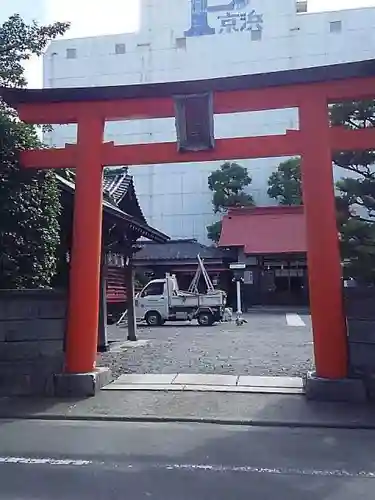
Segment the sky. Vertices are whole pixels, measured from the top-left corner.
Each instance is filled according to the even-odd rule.
[[[35,19],[42,23],[58,21],[71,21],[71,28],[65,38],[92,36],[138,31],[140,17],[140,0],[106,0],[102,1],[94,0],[0,0],[0,24],[11,14],[19,12],[25,20],[30,21]],[[309,11],[328,10],[327,5],[329,5],[329,10],[375,6],[375,0],[309,0]],[[27,74],[30,87],[37,87],[42,85],[42,70],[41,61],[32,61],[27,66]],[[164,0],[159,0],[161,4]]]

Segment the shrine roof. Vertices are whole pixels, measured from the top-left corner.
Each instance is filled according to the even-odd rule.
[[[153,242],[139,242],[141,249],[137,254],[135,258],[136,262],[139,263],[145,261],[191,261],[196,262],[198,253],[204,261],[221,261],[229,254],[224,250],[213,246],[209,247],[200,243],[195,239],[177,239],[175,240],[171,240],[164,244],[160,244]]]
[[[127,167],[123,167],[121,168],[107,168],[104,170],[103,181],[103,193],[104,199],[124,212],[134,217],[138,220],[146,224],[147,222],[139,203],[138,198],[136,194],[133,177],[129,172]],[[75,176],[75,171],[71,171],[69,175],[73,176],[73,180]]]
[[[112,199],[116,205],[120,205],[119,204],[125,196],[133,182],[133,178],[128,172],[127,168],[123,168],[120,172],[113,171],[115,172],[108,171],[108,170],[104,172],[103,183],[103,189],[104,193],[106,193],[108,197]]]
[[[174,82],[96,87],[34,89],[0,88],[0,95],[9,105],[14,106],[23,103],[39,103],[97,101],[107,101],[123,99],[152,98],[168,97],[179,94],[191,94],[212,91],[217,92],[268,88],[292,85],[317,83],[341,80],[351,78],[375,77],[375,59],[362,61],[281,71],[201,80],[181,81]]]
[[[228,214],[224,216],[222,223],[222,230],[219,243],[219,247],[243,247],[246,255],[262,255],[304,253],[307,251],[307,244],[305,218],[302,206],[278,206],[274,207],[255,207],[233,208],[229,210]]]
[[[104,195],[114,204],[123,211],[124,211],[135,217],[143,223],[148,224],[139,203],[136,193],[133,178],[133,176],[128,173],[128,169],[125,167],[121,169],[107,169],[104,171],[103,182],[103,187]]]
[[[108,199],[103,199],[103,209],[107,214],[124,223],[133,230],[139,233],[140,237],[144,237],[159,243],[165,243],[170,239],[167,235],[148,225],[144,218],[140,219],[136,216],[130,214],[124,211],[112,201]],[[75,193],[75,183],[57,174],[57,178],[62,188],[72,193]]]

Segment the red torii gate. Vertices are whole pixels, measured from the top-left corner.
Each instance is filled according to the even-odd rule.
[[[22,120],[32,124],[78,124],[77,145],[68,145],[62,149],[50,149],[23,152],[22,163],[27,168],[76,168],[76,189],[66,352],[66,373],[91,373],[95,368],[98,322],[102,210],[102,170],[104,166],[194,162],[302,155],[303,193],[307,232],[309,280],[316,372],[317,377],[328,379],[344,379],[348,372],[347,338],[343,306],[341,261],[339,251],[332,169],[332,151],[371,149],[375,143],[375,132],[371,129],[353,131],[329,126],[327,105],[338,101],[371,98],[375,95],[375,64],[372,60],[363,62],[255,75],[186,82],[95,88],[76,88],[33,90],[1,89],[4,100],[17,109]],[[213,112],[217,114],[291,108],[299,108],[300,129],[280,135],[216,140],[214,150],[179,153],[176,143],[163,143],[117,146],[112,143],[103,143],[105,120],[165,118],[175,116],[174,96],[204,93],[213,93]]]

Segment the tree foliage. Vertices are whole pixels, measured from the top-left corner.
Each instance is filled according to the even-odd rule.
[[[333,163],[351,175],[344,176],[336,183],[337,193],[336,201],[338,226],[340,233],[340,237],[342,258],[345,263],[346,275],[354,278],[361,282],[375,282],[375,150],[369,151],[348,151],[336,153],[333,158]],[[283,205],[292,205],[301,203],[301,175],[299,162],[295,159],[280,164],[278,170],[270,176],[268,194],[279,201]],[[375,100],[344,102],[333,105],[330,110],[330,118],[332,126],[342,126],[352,130],[356,130],[375,126]]]
[[[48,43],[59,35],[63,35],[69,27],[69,23],[56,23],[46,26],[42,26],[35,22],[28,24],[23,20],[19,14],[14,14],[0,26],[0,86],[11,87],[24,87],[27,83],[23,63],[33,57],[42,55]]]
[[[267,192],[270,198],[276,199],[280,205],[284,205],[288,206],[295,205],[302,205],[302,192],[301,169],[301,163],[300,158],[292,158],[280,163],[276,171],[271,174],[268,181],[268,185],[269,187]]]
[[[236,206],[246,206],[253,205],[253,201],[252,196],[246,193],[244,189],[251,184],[252,180],[247,171],[247,169],[234,162],[225,162],[219,169],[211,173],[208,179],[208,184],[209,188],[213,193],[212,203],[213,203],[215,213],[221,213],[226,212],[228,208]]]
[[[208,226],[207,227],[207,235],[208,239],[216,243],[218,243],[220,239],[222,228],[222,221],[220,220]]]
[[[1,215],[0,226],[0,288],[44,287],[48,285],[55,271],[56,263],[56,249],[59,242],[59,195],[53,171],[29,171],[21,168],[19,158],[20,152],[28,149],[41,147],[36,128],[25,124],[18,120],[14,111],[8,108],[4,102],[0,100],[0,211]],[[26,24],[19,15],[12,15],[0,28],[0,87],[24,87],[26,82],[23,63],[35,55],[40,56],[49,41],[67,30],[68,24],[58,23],[48,26],[41,26],[36,23]]]
[[[335,154],[334,159],[335,164],[351,173],[351,177],[344,177],[337,184],[339,195],[339,215],[338,219],[341,236],[342,257],[346,263],[346,273],[361,282],[375,282],[375,151],[348,151]],[[348,102],[336,104],[331,108],[331,121],[332,125],[344,127],[353,130],[362,129],[375,126],[375,101],[371,100]]]
[[[225,214],[229,208],[233,207],[254,206],[253,197],[244,190],[251,184],[252,180],[246,168],[234,162],[224,162],[219,169],[211,173],[208,179],[208,184],[209,188],[213,193],[212,202],[215,214]],[[218,242],[221,234],[221,220],[207,227],[208,238],[215,242]]]

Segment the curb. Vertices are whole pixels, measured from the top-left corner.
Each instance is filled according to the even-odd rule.
[[[0,422],[6,420],[30,420],[53,421],[81,421],[94,422],[123,422],[146,423],[186,423],[209,424],[256,427],[316,429],[332,429],[355,430],[375,430],[375,420],[373,424],[349,423],[341,423],[329,422],[327,423],[290,421],[292,422],[243,419],[227,419],[199,417],[179,417],[147,416],[143,417],[135,416],[109,415],[70,415],[58,414],[40,415],[36,414],[30,415],[14,415],[10,414],[8,415],[0,416]]]

